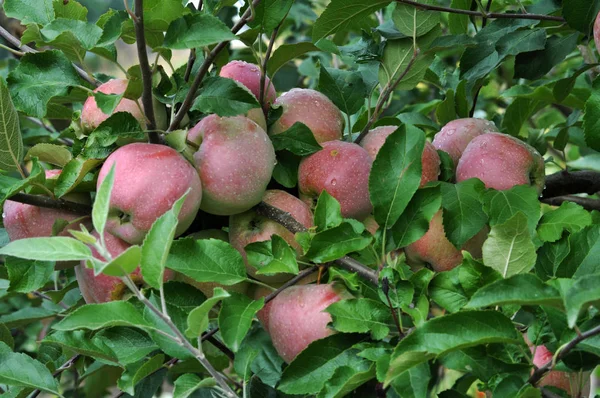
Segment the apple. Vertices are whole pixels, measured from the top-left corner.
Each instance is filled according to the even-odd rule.
[[[81,118],[82,126],[87,130],[92,130],[98,127],[104,121],[112,115],[105,114],[98,106],[94,96],[89,96],[84,104],[81,113]],[[131,99],[124,98],[123,97],[112,113],[127,112],[134,116],[139,122],[142,128],[146,130],[147,120],[141,108],[141,101],[138,101],[140,105]],[[129,81],[124,79],[114,79],[102,84],[93,91],[105,94],[122,94],[126,91]],[[153,106],[157,128],[163,130],[167,128],[167,116],[165,107],[154,99]]]
[[[348,298],[348,294],[337,286],[330,284],[293,286],[284,290],[271,301],[267,315],[267,330],[278,353],[288,364],[312,342],[326,337],[336,332],[326,326],[332,321],[331,315],[324,311],[328,306],[343,299]]]
[[[280,134],[287,130],[298,121],[305,124],[312,132],[317,142],[321,143],[327,141],[338,140],[342,138],[344,126],[344,120],[342,112],[323,94],[317,91],[310,89],[305,89],[295,88],[279,96],[274,104],[274,107],[282,107],[283,111],[282,115],[271,127],[269,131],[269,135]]]
[[[584,372],[580,374],[579,372],[566,372],[554,370],[547,373],[543,379],[537,385],[541,387],[550,386],[559,388],[568,392],[570,396],[588,396],[590,387],[590,372]],[[554,354],[543,345],[535,346],[530,344],[530,351],[534,354],[533,363],[536,367],[540,367],[552,360]]]
[[[208,115],[188,132],[188,140],[199,145],[199,149],[194,155],[194,161],[202,182],[203,194],[201,209],[211,214],[220,215],[231,215],[243,212],[259,203],[271,178],[276,161],[274,149],[270,139],[262,128],[251,120],[243,116],[227,117],[220,117],[216,115]]]
[[[93,268],[87,268],[85,261],[81,261],[81,263],[75,267],[75,273],[81,293],[86,303],[102,303],[122,299],[127,292],[128,294],[128,289],[119,277],[110,276],[102,274],[95,276]],[[106,248],[113,258],[114,258],[131,246],[130,244],[109,233],[105,232],[104,236],[105,240]],[[139,266],[130,276],[136,284],[143,285],[143,280]],[[164,276],[164,281],[172,280],[173,274],[172,270],[165,269]],[[102,256],[92,246],[92,253],[95,258],[105,261],[106,259]],[[99,234],[93,231],[93,235],[98,238]]]
[[[545,166],[543,157],[534,148],[517,138],[502,133],[490,133],[474,138],[466,148],[458,163],[456,174],[456,178],[458,182],[473,178],[478,178],[483,181],[486,187],[498,190],[507,190],[516,185],[532,185],[541,193],[544,187],[545,175]]]
[[[55,222],[60,219],[69,221],[81,220],[82,215],[63,210],[53,209],[15,202],[16,201],[7,200],[4,205],[3,214],[3,220],[4,226],[11,241],[28,238],[37,237],[48,237],[52,236],[52,229]],[[79,203],[90,203],[90,199],[88,194],[80,193],[71,193],[64,196],[64,199]],[[57,178],[62,170],[46,170],[45,173],[47,179]],[[64,236],[70,236],[68,229],[76,228],[78,222],[74,222],[75,225],[67,225],[59,235]]]
[[[421,187],[431,181],[437,181],[440,170],[440,159],[435,147],[430,143],[426,141],[421,160],[422,166],[422,176],[420,186]],[[361,142],[360,144],[369,154],[373,160],[374,160],[389,135],[396,131],[397,126],[379,126],[369,131],[369,132]]]
[[[248,264],[244,247],[252,242],[268,241],[272,235],[277,235],[281,237],[296,250],[297,253],[302,253],[301,245],[295,241],[295,235],[280,224],[257,214],[253,209],[243,213],[231,216],[229,224],[229,236],[230,242],[241,254],[246,264],[247,272],[253,277],[262,281],[269,282],[283,282],[293,277],[288,274],[282,274],[269,276],[265,275],[257,274],[255,268]],[[313,217],[310,209],[304,202],[292,195],[280,190],[267,190],[261,200],[268,204],[292,214],[290,215],[307,228],[313,227]]]
[[[114,183],[110,201],[109,215],[106,227],[107,231],[131,244],[141,244],[146,234],[157,219],[170,209],[183,194],[190,190],[178,216],[179,222],[176,232],[177,236],[184,232],[192,223],[198,211],[202,196],[202,187],[197,170],[175,150],[165,145],[142,143],[134,143],[119,148],[107,158],[99,173],[97,185],[98,189],[111,168],[115,164]]]
[[[339,141],[329,141],[322,144],[323,149],[303,159],[300,164],[298,174],[298,183],[300,194],[300,198],[313,208],[320,194],[324,190],[339,201],[341,206],[341,211],[344,217],[353,218],[363,220],[371,213],[372,209],[369,193],[369,176],[372,164],[372,159],[368,152],[357,144]]]
[[[435,214],[430,223],[429,228],[425,235],[415,242],[407,246],[405,250],[407,261],[410,265],[416,265],[429,264],[433,270],[437,272],[448,271],[461,264],[463,257],[461,252],[447,239],[443,225],[442,209]],[[463,245],[462,249],[471,253],[474,258],[482,258],[482,246],[487,237],[488,230],[485,226],[481,231]]]
[[[219,74],[221,77],[233,79],[246,87],[252,92],[257,99],[260,99],[260,91],[261,71],[258,65],[257,65],[243,61],[236,60],[230,62],[221,68],[221,70]],[[263,109],[268,110],[271,104],[276,100],[277,96],[276,90],[268,77],[265,77],[265,93],[264,97],[265,101]]]
[[[593,35],[596,47],[599,53],[600,51],[600,12],[596,17],[593,29]]]
[[[483,134],[494,132],[498,132],[498,130],[493,122],[487,120],[475,118],[465,118],[452,121],[446,124],[435,136],[432,143],[435,148],[443,151],[449,154],[453,161],[455,169],[463,152],[472,139]]]

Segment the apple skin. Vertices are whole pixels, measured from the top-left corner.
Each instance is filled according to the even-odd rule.
[[[426,141],[421,159],[422,165],[422,176],[420,186],[421,187],[431,181],[437,181],[440,171],[440,159],[435,147],[430,143]],[[360,144],[369,154],[373,160],[374,160],[389,135],[396,131],[397,126],[380,126],[370,130]]]
[[[260,88],[261,72],[259,66],[245,61],[234,60],[222,67],[219,76],[232,79],[243,85],[251,91],[258,100],[260,97]],[[264,109],[268,110],[271,104],[275,102],[277,95],[275,88],[268,77],[265,77],[265,100]]]
[[[449,271],[462,263],[463,257],[461,251],[456,248],[447,238],[444,229],[442,211],[440,210],[435,214],[430,223],[429,229],[423,237],[406,247],[405,251],[407,258],[407,262],[411,265],[421,265],[426,262],[437,272]],[[474,258],[482,258],[482,246],[487,237],[488,230],[485,226],[481,231],[463,245],[462,249],[471,253]]]
[[[274,148],[269,138],[263,129],[253,121],[243,116],[227,117],[222,118],[215,115],[209,115],[198,123],[188,134],[188,140],[199,145],[199,149],[194,155],[195,164],[202,182],[203,194],[201,209],[211,214],[220,215],[231,215],[244,212],[260,202],[262,197],[271,178],[276,161]]]
[[[474,138],[468,145],[458,163],[456,174],[457,183],[472,178],[478,178],[483,181],[486,187],[498,190],[506,190],[518,185],[531,185],[536,187],[540,194],[543,190],[545,179],[545,170],[544,159],[533,147],[514,137],[499,133],[490,133]]]
[[[120,278],[101,274],[94,276],[94,269],[86,267],[85,261],[81,261],[81,263],[75,267],[75,273],[81,293],[86,303],[102,303],[122,299],[128,289]],[[104,236],[107,250],[113,258],[117,256],[131,246],[131,245],[109,233],[105,232]],[[138,266],[135,271],[130,274],[133,281],[137,284],[142,284],[143,281],[140,268]],[[173,270],[165,269],[163,280],[167,281],[173,278]],[[106,260],[92,247],[92,253],[94,257],[102,260]],[[94,237],[99,238],[98,232],[93,232]]]
[[[566,372],[553,370],[547,373],[547,375],[539,382],[538,386],[542,387],[551,386],[559,388],[568,392],[570,396],[588,396],[590,388],[590,372],[585,372],[581,375],[577,372]],[[536,367],[541,367],[553,359],[553,353],[551,352],[543,345],[537,346],[530,345],[530,351],[534,354],[533,363]],[[583,391],[580,391],[580,384],[582,380],[586,380],[583,386]]]
[[[369,193],[369,176],[372,164],[372,160],[368,152],[357,144],[339,141],[329,141],[322,144],[323,149],[303,159],[300,164],[298,175],[298,183],[300,194],[300,198],[312,208],[323,190],[325,190],[340,202],[342,215],[346,217],[361,220],[365,219],[372,211]]]
[[[231,216],[229,223],[229,240],[233,247],[239,251],[244,259],[247,271],[252,277],[265,282],[282,282],[288,280],[293,276],[289,274],[279,274],[270,276],[257,274],[256,269],[248,264],[244,247],[252,242],[268,241],[272,235],[277,235],[281,237],[296,250],[297,253],[302,253],[301,245],[295,241],[295,235],[280,224],[257,214],[253,209],[243,213]],[[313,227],[313,216],[309,207],[299,199],[282,190],[267,190],[261,200],[268,204],[290,213],[295,219],[307,228]]]
[[[322,143],[327,141],[338,140],[342,138],[344,126],[344,120],[342,112],[323,94],[317,91],[310,89],[305,89],[295,88],[279,96],[274,104],[274,107],[280,106],[284,109],[281,117],[272,125],[269,131],[270,135],[280,134],[287,130],[298,121],[310,128],[317,142]]]
[[[110,115],[105,114],[98,106],[94,97],[90,95],[84,103],[81,113],[81,118],[82,126],[87,130],[92,130],[98,127],[104,121],[110,117]],[[142,128],[146,130],[147,122],[146,118],[139,106],[134,101],[123,97],[112,113],[125,112],[132,114],[139,122]],[[114,79],[100,85],[94,92],[100,92],[106,94],[120,94],[124,93],[128,85],[128,81],[124,79]],[[165,129],[167,125],[167,117],[165,107],[157,101],[153,101],[153,107],[158,129]]]
[[[331,335],[336,332],[326,326],[332,321],[331,315],[324,311],[328,306],[347,297],[347,293],[332,284],[313,285],[294,286],[287,288],[271,301],[266,315],[268,320],[266,329],[270,335],[275,348],[284,361],[289,363],[312,342]]]
[[[599,53],[600,51],[600,13],[598,13],[597,17],[596,17],[593,29],[593,35],[595,44],[598,51]]]
[[[52,228],[55,221],[61,219],[68,221],[73,221],[82,217],[82,215],[67,211],[40,207],[7,200],[4,205],[3,212],[3,220],[4,226],[11,241],[22,239],[37,237],[48,237],[52,236]],[[80,193],[71,193],[64,196],[64,199],[75,202],[90,204],[90,199],[88,194]],[[47,179],[57,178],[62,170],[46,170],[45,173]],[[78,229],[78,223],[71,225],[67,225],[59,235],[62,236],[70,236],[67,229]],[[85,220],[79,221],[85,224]]]
[[[202,196],[202,186],[197,172],[192,165],[173,149],[164,145],[141,143],[134,143],[119,148],[107,158],[99,173],[97,187],[98,189],[114,163],[115,167],[115,176],[110,202],[109,216],[106,227],[107,231],[131,244],[141,244],[146,234],[157,219],[170,209],[173,205],[186,191],[190,190],[178,216],[179,222],[176,232],[176,237],[184,232],[192,223],[198,211]],[[120,218],[123,214],[127,215],[126,219]]]
[[[455,120],[448,123],[436,134],[433,140],[433,145],[436,149],[441,150],[449,154],[453,161],[455,169],[463,152],[472,139],[483,134],[494,132],[499,132],[493,122],[487,120],[475,118],[464,118]]]

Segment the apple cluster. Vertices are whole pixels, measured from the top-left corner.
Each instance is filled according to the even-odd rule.
[[[174,149],[164,145],[135,142],[122,146],[107,158],[98,175],[98,188],[114,165],[114,182],[105,234],[107,249],[115,257],[132,245],[141,244],[154,222],[172,207],[176,200],[187,194],[180,212],[176,236],[183,235],[200,212],[229,217],[228,236],[221,231],[194,233],[195,239],[216,238],[227,240],[241,253],[250,276],[277,287],[289,279],[289,275],[262,276],[247,260],[245,248],[248,244],[268,240],[276,233],[301,254],[301,249],[293,234],[281,225],[258,214],[252,208],[262,201],[289,213],[306,228],[313,227],[313,209],[320,194],[325,190],[340,203],[342,216],[364,221],[370,232],[375,233],[378,227],[371,215],[373,209],[369,194],[369,177],[372,164],[387,137],[396,130],[397,126],[380,126],[372,129],[360,144],[343,141],[344,115],[325,95],[310,89],[294,89],[278,97],[270,80],[265,78],[264,109],[256,108],[243,115],[223,117],[213,114],[206,116],[188,130],[187,141],[194,147],[193,164]],[[421,187],[439,178],[441,161],[437,150],[446,151],[456,166],[456,182],[478,177],[489,188],[501,190],[522,184],[533,185],[541,191],[544,179],[544,161],[537,151],[519,139],[499,133],[492,122],[479,119],[462,119],[449,122],[424,149],[421,160],[422,168]],[[325,310],[330,304],[351,296],[336,284],[310,284],[315,281],[309,278],[296,286],[286,289],[260,311],[258,316],[284,361],[290,362],[313,341],[331,335],[331,317]],[[299,121],[309,128],[322,149],[302,159],[298,171],[298,197],[282,190],[267,190],[276,162],[275,152],[270,136],[283,133]],[[436,272],[455,268],[462,260],[462,254],[445,236],[441,209],[431,220],[429,230],[422,238],[404,249],[410,264],[429,264]],[[11,240],[37,236],[51,236],[57,219],[81,222],[73,214],[7,201],[4,210],[4,223]],[[75,271],[83,297],[89,304],[121,299],[126,290],[119,278],[95,274],[84,264],[77,264]],[[221,77],[233,79],[259,98],[261,71],[256,65],[233,60],[219,71]],[[83,107],[81,121],[84,128],[93,129],[108,118],[90,96]],[[144,126],[147,122],[136,101],[123,98],[114,112],[129,112]],[[478,258],[488,231],[486,227],[462,247]],[[112,80],[98,87],[97,91],[110,94],[124,94],[128,81]],[[179,278],[191,283],[209,295],[216,284],[202,284],[166,271],[165,279]],[[267,128],[265,114],[271,106],[281,108],[282,113],[278,120]],[[267,294],[262,289],[247,292],[246,283],[233,286],[236,291],[246,292],[256,299]],[[89,201],[89,195],[71,194],[70,201]],[[139,268],[131,275],[135,282],[143,283]],[[55,178],[60,171],[47,171],[48,178]]]

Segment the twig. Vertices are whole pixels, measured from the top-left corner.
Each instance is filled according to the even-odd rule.
[[[153,106],[152,83],[152,73],[150,67],[146,46],[143,15],[143,0],[135,0],[135,17],[134,22],[136,37],[136,43],[143,83],[142,100],[146,117],[148,121],[147,126],[148,134],[150,143],[160,143],[160,136],[156,131],[156,124]]]
[[[38,53],[38,51],[26,45],[21,45],[20,40],[10,34],[4,27],[0,26],[0,36],[10,43],[10,44],[26,53]],[[72,64],[78,75],[90,84],[97,87],[101,84],[99,83],[96,79],[90,75],[77,65]]]
[[[425,4],[410,0],[395,0],[396,2],[405,4],[425,10],[446,12],[490,19],[523,19],[540,20],[561,22],[565,22],[564,18],[555,16],[535,14],[507,13],[495,13],[466,10]]]
[[[529,379],[528,383],[534,386],[542,379],[544,375],[552,369],[556,363],[560,361],[564,358],[582,341],[586,339],[600,334],[600,325],[587,331],[582,333],[560,348],[558,354],[552,359],[542,366],[535,370]]]
[[[274,221],[282,225],[291,232],[295,233],[307,231],[307,230],[303,225],[293,218],[291,214],[287,212],[263,202],[262,202],[254,208],[257,213]],[[348,256],[343,257],[334,261],[335,264],[351,272],[355,272],[362,278],[369,281],[374,285],[378,285],[378,278],[376,272]]]
[[[550,198],[554,197],[581,193],[594,194],[600,191],[600,173],[592,171],[578,171],[574,172],[564,171],[560,171],[552,175],[546,176],[545,188],[542,194],[542,198]]]
[[[188,83],[193,67],[193,66],[196,60],[196,51],[195,49],[191,49],[189,55],[185,73],[184,76],[184,81]]]
[[[215,337],[212,335],[206,338],[206,340],[226,355],[229,359],[234,360],[235,358],[235,354],[219,340]]]
[[[259,92],[259,104],[264,108],[264,104],[266,92],[269,88],[265,87],[267,70],[268,62],[270,58],[277,35],[281,26],[281,22],[273,31],[268,44],[263,61],[261,70],[261,74]],[[266,114],[269,111],[264,111]]]
[[[390,310],[396,326],[399,334],[402,338],[403,334],[401,327],[396,311],[393,306],[393,305],[389,296],[389,282],[388,278],[383,278],[381,286],[382,286],[382,290],[384,294],[386,297],[388,304]]]
[[[545,388],[541,387],[540,390],[542,397],[547,398],[562,398],[560,395],[556,394],[549,390]]]
[[[389,98],[395,89],[402,80],[408,73],[414,64],[418,55],[419,55],[419,50],[415,48],[412,56],[409,62],[403,72],[399,75],[397,79],[388,83],[384,89],[382,94],[378,100],[374,111],[370,118],[359,135],[355,141],[357,144],[361,142],[364,137],[368,134],[369,130],[378,118],[382,108]]]
[[[194,97],[204,77],[208,71],[211,65],[218,55],[227,45],[230,41],[223,41],[218,44],[209,52],[199,70],[191,85],[190,89],[179,110],[175,115],[167,131],[168,132],[176,130],[193,104]],[[254,0],[251,7],[249,7],[240,18],[240,20],[232,27],[231,32],[235,34],[250,20],[252,13],[252,8],[257,6],[260,0]]]
[[[285,283],[277,289],[269,294],[270,295],[265,296],[265,304],[271,301],[284,290],[294,285],[309,275],[319,270],[320,266],[313,266],[302,271],[296,276]]]
[[[473,117],[474,113],[475,113],[478,99],[481,90],[483,86],[483,84],[479,84],[477,90],[473,97],[473,104],[469,114],[470,117]],[[492,0],[488,0],[486,7],[486,13],[489,13],[492,4]],[[483,27],[484,29],[487,24],[488,20],[487,16],[483,18],[482,25],[482,29]]]
[[[33,291],[32,294],[40,298],[53,302],[52,298],[51,298],[47,295],[41,292],[37,291]],[[61,301],[57,304],[59,305],[64,309],[68,310],[70,307],[65,304]]]
[[[80,358],[80,354],[76,354],[68,360],[53,373],[53,377],[57,377],[58,376],[63,372],[68,369]],[[36,397],[40,394],[41,390],[37,389],[32,392],[32,394],[28,397],[30,398],[34,398]]]
[[[9,198],[9,200],[21,203],[47,208],[63,210],[83,215],[87,215],[91,214],[92,208],[90,205],[68,201],[61,199],[54,199],[41,195],[33,195],[21,193],[17,193]]]
[[[600,210],[600,199],[596,199],[580,197],[576,196],[556,196],[558,197],[546,198],[540,199],[543,203],[554,206],[559,206],[565,202],[572,202],[580,205],[587,210],[591,211],[594,210]]]

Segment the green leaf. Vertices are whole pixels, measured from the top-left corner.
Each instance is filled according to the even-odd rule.
[[[280,45],[272,54],[268,62],[267,71],[272,78],[282,66],[306,53],[314,51],[320,51],[320,49],[310,42],[299,42],[297,43]]]
[[[355,71],[350,71],[333,68],[327,68],[323,66],[320,69],[318,90],[324,94],[341,110],[348,115],[352,115],[358,112],[364,104],[367,93],[365,84],[360,73]]]
[[[201,48],[221,42],[225,41],[234,40],[236,37],[224,23],[218,18],[212,15],[205,13],[196,13],[191,15],[187,15],[174,21],[170,24],[165,36],[164,43],[165,47],[171,49],[186,49]]]
[[[135,386],[139,383],[146,377],[154,373],[163,366],[164,358],[164,354],[158,354],[148,360],[134,364],[129,365],[123,373],[118,381],[117,385],[120,390],[125,392],[128,394],[133,395]]]
[[[254,9],[254,18],[248,23],[253,28],[260,27],[265,34],[270,35],[273,31],[282,21],[288,14],[293,4],[293,0],[265,0],[258,3],[258,4]]]
[[[469,22],[469,15],[464,15],[452,13],[448,15],[448,26],[452,34],[465,34],[468,32]],[[450,5],[452,9],[470,10],[471,4],[470,0],[452,0]]]
[[[348,333],[366,333],[371,332],[372,339],[379,340],[384,338],[389,334],[391,325],[393,325],[393,320],[390,312],[390,308],[381,302],[365,298],[359,299],[351,299],[339,301],[330,305],[325,311],[332,315],[333,323],[333,328],[341,332]]]
[[[333,398],[346,396],[356,391],[361,385],[374,378],[375,372],[375,364],[370,361],[365,360],[359,362],[353,366],[344,366],[337,368],[331,378],[326,382],[324,387],[317,396],[317,398]]]
[[[181,239],[173,243],[167,262],[167,267],[183,274],[199,282],[218,282],[225,285],[232,285],[246,280],[246,270],[245,265],[240,253],[229,244],[220,240],[212,239],[203,240]]]
[[[431,379],[431,371],[428,364],[421,364],[410,369],[399,376],[391,385],[392,389],[399,395],[396,397],[409,398],[427,398],[427,388]]]
[[[38,158],[39,161],[49,163],[62,168],[72,159],[72,155],[70,151],[63,146],[45,143],[39,143],[30,148],[25,156],[24,160],[30,160],[35,157]]]
[[[316,231],[319,232],[324,231],[328,229],[337,227],[344,221],[341,212],[341,207],[338,201],[330,195],[327,191],[323,190],[320,195],[317,202],[314,213],[314,222],[317,227]]]
[[[258,376],[266,384],[273,387],[278,383],[281,377],[283,361],[273,346],[270,335],[264,329],[260,328],[253,328],[248,334],[244,340],[235,356],[234,365],[237,374],[246,379],[252,377],[248,368],[249,365],[251,372]]]
[[[488,218],[482,207],[482,195],[485,188],[484,184],[478,179],[470,179],[455,184],[445,183],[441,184],[442,201],[444,230],[448,239],[455,247],[460,248],[470,239],[474,236],[486,225]]]
[[[0,249],[0,255],[19,257],[25,259],[43,261],[71,261],[86,260],[92,257],[90,248],[83,243],[75,239],[67,237],[55,237],[49,238],[41,237],[39,238],[30,238],[13,241]]]
[[[0,343],[4,343],[5,344],[12,350],[14,350],[14,339],[9,328],[4,324],[0,324]]]
[[[460,276],[462,265],[447,272],[442,272],[438,274],[433,278],[428,287],[429,294],[432,300],[436,302],[441,307],[452,313],[458,312],[460,310],[466,305],[469,300],[469,296],[465,290],[461,283]]]
[[[115,363],[118,361],[116,354],[112,349],[105,344],[102,340],[94,338],[88,333],[84,331],[69,331],[65,332],[61,331],[57,331],[46,337],[42,342],[44,343],[56,345],[62,348],[75,352],[79,354],[97,359],[101,359]]]
[[[310,128],[301,122],[295,122],[291,127],[282,133],[270,136],[275,150],[277,151],[286,150],[296,155],[302,156],[306,156],[316,152],[322,149],[321,145],[316,140]]]
[[[299,271],[296,259],[296,252],[285,240],[274,233],[270,240],[250,243],[244,249],[246,253],[248,264],[257,269],[257,274],[265,274],[270,275],[278,273],[288,273],[296,275]]]
[[[540,249],[539,247],[535,270],[537,275],[544,280],[554,277],[558,268],[570,252],[569,236],[565,236],[565,237],[555,242],[545,242]]]
[[[7,269],[10,282],[9,291],[28,293],[42,288],[50,279],[54,271],[54,262],[48,261],[35,261],[25,260],[13,257],[5,257],[5,265]]]
[[[536,188],[524,185],[518,185],[510,189],[501,191],[491,190],[484,193],[483,197],[485,204],[485,211],[489,217],[489,224],[492,226],[504,223],[518,212],[522,212],[527,217],[528,223],[528,229],[532,235],[539,221],[541,209]]]
[[[370,198],[374,208],[374,218],[382,228],[387,229],[394,225],[407,206],[410,200],[420,185],[422,169],[421,159],[425,142],[424,133],[416,127],[405,125],[389,135],[374,160],[369,179],[369,188]]]
[[[88,12],[87,8],[76,1],[71,1],[67,3],[63,1],[58,0],[54,0],[53,5],[55,13],[57,18],[65,18],[84,21],[87,21],[87,16]]]
[[[245,114],[250,110],[261,107],[260,106],[255,96],[244,86],[232,79],[220,77],[208,77],[205,81],[202,89],[199,95],[194,102],[191,110],[198,110],[204,113],[215,113],[220,116],[233,116]]]
[[[597,305],[600,300],[600,274],[592,274],[575,280],[571,287],[567,290],[564,296],[564,303],[567,313],[567,317],[570,328],[573,328],[576,324],[580,312],[591,305]]]
[[[202,334],[208,327],[209,323],[209,318],[208,318],[210,310],[220,301],[229,297],[231,295],[221,288],[217,287],[213,291],[213,296],[209,298],[203,303],[189,313],[187,320],[188,326],[185,332],[186,336],[190,338],[196,338]]]
[[[592,26],[596,17],[600,11],[600,1],[596,0],[564,0],[562,6],[562,13],[569,26],[587,35],[592,31]]]
[[[557,36],[549,36],[544,49],[536,51],[522,53],[518,55],[515,60],[515,78],[523,78],[532,80],[540,78],[545,75],[556,65],[564,60],[576,47],[579,37],[579,33],[575,33],[561,37]]]
[[[18,19],[23,25],[27,25],[33,23],[44,25],[52,21],[55,17],[55,12],[53,7],[52,0],[6,0],[3,7],[5,12],[8,17]]]
[[[102,163],[102,159],[91,159],[85,158],[80,155],[67,163],[58,178],[55,187],[55,195],[60,198],[70,192],[83,180],[87,173],[95,168]]]
[[[376,11],[389,5],[392,0],[374,0],[369,2],[365,2],[361,0],[332,0],[316,21],[313,27],[312,40],[315,42],[337,32],[355,28],[363,25],[365,20]]]
[[[253,300],[244,295],[239,293],[231,292],[229,297],[224,300],[219,315],[219,325],[223,341],[233,352],[237,352],[240,348],[241,344],[249,330],[256,313],[263,308],[265,299]]]
[[[156,344],[149,338],[147,334],[132,328],[118,327],[111,328],[102,330],[95,335],[94,342],[101,342],[107,346],[116,354],[119,363],[125,365],[139,361],[158,348]]]
[[[559,208],[546,213],[542,217],[537,229],[540,239],[547,242],[554,242],[560,239],[565,230],[571,233],[577,232],[592,224],[592,219],[591,214],[578,204],[571,202],[563,202]]]
[[[492,227],[488,238],[483,245],[483,260],[485,265],[494,269],[500,273],[505,278],[528,271],[536,264],[536,250],[528,230],[526,217],[522,212],[517,212],[514,216],[502,224],[498,224]]]
[[[173,205],[171,209],[158,218],[153,224],[150,230],[144,239],[143,245],[141,251],[141,269],[144,282],[156,289],[160,289],[162,285],[163,281],[165,267],[170,249],[172,245],[178,223],[178,216],[189,192],[189,188]]]
[[[273,178],[280,184],[287,188],[292,188],[296,186],[298,181],[298,170],[301,157],[284,150],[276,152],[277,162],[273,171]]]
[[[599,109],[600,105],[600,94],[599,90],[600,86],[600,79],[596,79],[593,85],[593,89],[590,96],[586,102],[583,120],[583,126],[586,144],[591,148],[595,150],[600,150],[600,113]]]
[[[370,244],[372,237],[368,232],[365,232],[363,223],[353,222],[345,222],[338,226],[316,234],[313,238],[311,242],[310,248],[306,254],[307,258],[316,263],[323,263],[335,260],[349,253],[362,250]]]
[[[410,37],[418,37],[427,33],[437,25],[439,24],[440,17],[440,13],[436,11],[429,11],[417,8],[411,5],[398,3],[392,15],[392,19],[396,28],[403,34]],[[430,5],[434,3],[432,0],[421,0],[420,3]]]
[[[509,318],[496,311],[466,311],[431,319],[403,339],[395,348],[386,377],[385,384],[388,385],[405,371],[424,362],[452,351],[489,343],[520,343],[520,337]]]
[[[139,266],[142,254],[142,248],[137,245],[129,247],[109,262],[105,263],[97,260],[91,261],[93,264],[94,272],[95,276],[102,274],[115,277],[122,277],[131,273]]]
[[[216,385],[214,379],[202,379],[198,376],[191,373],[181,375],[174,383],[173,398],[186,398],[190,396],[197,390],[204,387],[212,387]]]
[[[18,169],[23,158],[23,142],[20,130],[19,118],[8,89],[4,81],[0,78],[0,113],[2,117],[0,121],[0,169],[7,171],[13,171]]]
[[[562,300],[558,291],[554,288],[545,284],[537,277],[531,274],[518,274],[506,279],[502,279],[483,287],[476,292],[466,306],[466,308],[477,308],[515,304],[520,305],[548,305],[562,307]]]
[[[322,390],[325,384],[334,374],[337,369],[343,366],[353,366],[363,360],[357,357],[358,349],[353,348],[353,345],[364,339],[363,335],[335,334],[324,339],[318,340],[312,343],[296,357],[292,363],[284,370],[278,389],[283,392],[289,394],[315,394]]]
[[[102,36],[102,29],[96,25],[85,21],[62,18],[57,18],[50,23],[44,26],[41,30],[36,26],[30,26],[24,35],[25,41],[35,41],[38,46],[47,45],[62,51],[72,62],[80,62],[85,57],[86,51],[93,49]]]
[[[600,225],[593,225],[578,232],[574,233],[569,236],[569,242],[570,250],[568,254],[560,264],[556,264],[556,276],[568,278],[574,277],[584,277],[591,274],[600,273],[600,265],[597,259],[600,258]]]
[[[5,315],[0,316],[0,323],[5,325],[10,328],[14,328],[29,324],[33,322],[47,318],[56,316],[58,310],[41,307],[25,307]]]
[[[13,353],[9,346],[0,341],[0,383],[12,386],[33,388],[42,390],[61,397],[58,391],[58,386],[56,381],[48,369],[40,362],[23,353]]]
[[[52,50],[35,53],[29,53],[22,57],[17,68],[10,73],[7,80],[14,103],[17,109],[32,117],[42,118],[46,115],[48,102],[54,97],[67,95],[71,87],[79,85],[79,78],[70,62],[62,52]]]
[[[59,322],[53,325],[53,329],[61,331],[65,331],[81,329],[97,330],[109,327],[121,326],[144,327],[152,326],[143,318],[142,314],[132,303],[124,301],[114,301],[112,302],[97,304],[90,304],[80,307],[68,315]]]
[[[96,195],[92,212],[92,221],[95,229],[99,235],[102,242],[104,245],[104,230],[109,212],[111,194],[114,182],[115,165],[113,164],[109,172],[101,183]]]

